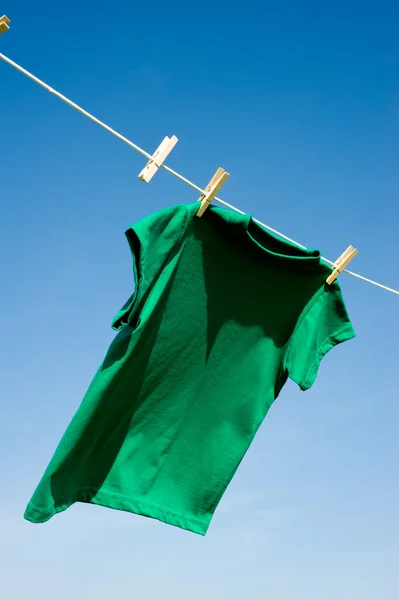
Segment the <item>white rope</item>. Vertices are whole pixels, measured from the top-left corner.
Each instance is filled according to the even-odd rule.
[[[148,159],[153,159],[151,155],[132,142],[127,138],[98,119],[47,84],[19,65],[1,53],[0,54],[0,59],[7,63],[25,75],[39,85],[88,118],[99,125]],[[399,295],[399,291],[391,288],[348,270],[344,268],[343,272],[394,294]],[[201,188],[190,181],[163,163],[160,166],[168,172],[176,177],[200,193],[206,193]],[[306,247],[276,230],[256,219],[253,219],[261,226],[282,238],[296,245],[301,248],[306,249]],[[244,212],[215,196],[214,200],[232,210],[241,214],[246,214]],[[333,262],[323,257],[321,258],[331,266],[335,266]]]

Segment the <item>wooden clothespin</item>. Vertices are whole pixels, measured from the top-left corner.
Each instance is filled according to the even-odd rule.
[[[330,285],[334,282],[337,277],[345,268],[349,263],[356,255],[358,252],[358,250],[352,246],[349,246],[341,256],[335,261],[334,266],[333,272],[329,276],[325,282]]]
[[[211,202],[224,184],[230,175],[223,168],[218,168],[215,174],[211,180],[206,187],[204,192],[198,200],[201,204],[200,208],[196,214],[199,217],[201,217],[209,206]]]
[[[9,30],[10,29],[9,26],[10,20],[7,16],[3,15],[4,16],[0,17],[0,34],[2,34]]]
[[[143,169],[138,176],[140,180],[148,183],[150,181],[178,141],[177,137],[173,135],[170,139],[167,135],[154,153],[151,158]]]

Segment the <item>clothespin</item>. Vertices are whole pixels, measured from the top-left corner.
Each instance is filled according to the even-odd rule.
[[[0,34],[2,34],[9,30],[10,29],[9,26],[10,20],[7,16],[3,15],[4,16],[0,17]]]
[[[352,246],[349,246],[341,256],[335,261],[334,266],[333,272],[329,276],[326,281],[327,284],[332,284],[337,277],[345,268],[349,263],[356,255],[358,252],[358,250]]]
[[[230,175],[223,168],[218,168],[215,174],[211,180],[206,187],[204,192],[198,200],[201,204],[201,205],[195,216],[201,217],[205,211],[209,206],[211,202],[224,184]]]
[[[178,141],[177,137],[173,135],[170,139],[167,135],[164,139],[144,168],[138,176],[140,180],[148,183],[150,181]]]

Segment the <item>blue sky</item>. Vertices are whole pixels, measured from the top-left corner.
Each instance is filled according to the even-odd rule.
[[[399,527],[397,341],[399,334],[399,298],[343,274],[340,279],[357,338],[332,351],[324,360],[314,387],[305,394],[289,382],[267,417],[217,511],[206,538],[143,518],[90,505],[76,505],[43,526],[23,521],[24,508],[113,337],[110,320],[132,291],[131,257],[123,233],[130,224],[150,213],[179,202],[193,202],[198,194],[163,171],[148,186],[136,178],[146,161],[137,153],[0,61],[1,256],[0,435],[0,595],[8,600],[49,599],[116,600],[138,597],[148,600],[198,600],[203,598],[297,600],[396,600],[399,595]],[[12,30],[0,38],[0,51],[27,68],[151,153],[166,134],[180,137],[167,163],[200,186],[206,184],[219,165],[232,173],[220,196],[263,221],[334,260],[351,243],[360,249],[352,270],[399,288],[398,189],[399,78],[398,9],[397,2],[283,2],[121,3],[90,2],[48,3],[2,3],[0,10],[12,19]]]

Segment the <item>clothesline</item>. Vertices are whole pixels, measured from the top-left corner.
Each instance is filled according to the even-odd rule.
[[[148,153],[112,128],[104,123],[59,92],[13,61],[0,52],[0,59],[7,63],[25,75],[39,85],[88,118],[99,125],[148,159],[153,159],[152,155]],[[379,283],[347,269],[344,269],[343,272],[399,296],[399,291]],[[202,194],[204,191],[198,186],[163,163],[159,166]],[[306,247],[276,230],[256,219],[253,219],[261,226],[282,238],[296,245],[301,248],[306,249]],[[217,197],[213,199],[226,207],[241,214],[245,214],[245,212],[228,203]],[[333,266],[335,264],[327,258],[321,257],[324,261]]]

